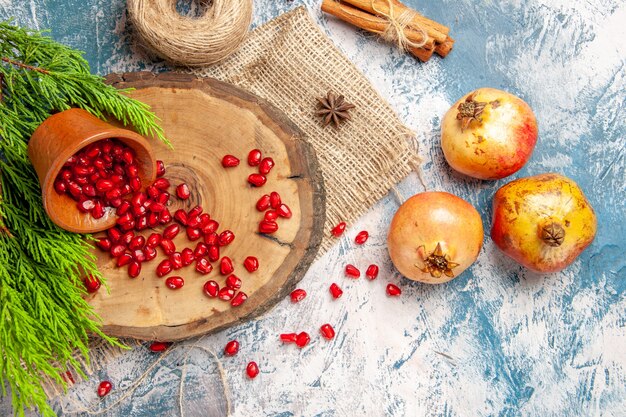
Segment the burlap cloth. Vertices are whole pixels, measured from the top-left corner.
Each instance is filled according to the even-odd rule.
[[[375,203],[389,192],[392,187],[420,165],[413,133],[403,125],[387,102],[377,93],[369,82],[360,72],[335,46],[313,21],[304,7],[299,7],[284,14],[251,32],[236,52],[216,65],[190,71],[200,76],[209,76],[239,86],[264,98],[282,110],[305,133],[305,138],[315,148],[323,174],[327,196],[325,237],[318,256],[324,253],[336,240],[329,237],[329,230],[340,221],[346,221],[350,225]],[[315,113],[317,101],[315,97],[324,96],[329,90],[342,95],[357,107],[350,112],[352,119],[336,129],[332,126],[323,127]],[[96,339],[91,352],[92,362],[86,369],[88,374],[100,368],[122,352]],[[48,392],[53,396],[59,393],[57,386],[48,386]],[[137,341],[123,340],[130,346],[136,345]]]

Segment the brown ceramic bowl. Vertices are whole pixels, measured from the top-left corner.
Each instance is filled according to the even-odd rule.
[[[115,138],[135,151],[143,187],[150,185],[156,177],[156,161],[150,145],[144,137],[130,130],[119,128],[101,120],[82,109],[70,109],[51,116],[36,129],[31,138],[28,147],[29,157],[37,173],[42,190],[43,204],[48,215],[55,224],[68,231],[80,233],[93,233],[107,229],[114,225],[117,218],[114,208],[107,208],[103,217],[95,220],[89,213],[82,213],[77,209],[75,201],[66,195],[59,195],[52,185],[67,159],[86,146],[99,140]]]

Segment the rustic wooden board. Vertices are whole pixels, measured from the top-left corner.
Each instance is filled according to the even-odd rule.
[[[214,262],[214,271],[204,276],[196,272],[193,264],[170,274],[184,276],[185,286],[179,290],[170,290],[165,285],[165,278],[156,277],[155,268],[164,256],[159,248],[157,259],[144,264],[140,276],[130,279],[125,268],[118,268],[108,254],[96,250],[100,269],[108,280],[110,294],[102,289],[88,300],[103,320],[104,331],[111,335],[149,340],[173,341],[218,330],[258,315],[270,308],[292,290],[313,261],[322,238],[325,213],[325,197],[322,178],[314,151],[302,138],[298,129],[279,111],[261,99],[233,86],[211,79],[201,79],[188,75],[175,73],[155,74],[143,72],[109,76],[107,81],[120,88],[136,88],[130,95],[148,104],[161,119],[166,134],[174,146],[174,151],[153,140],[156,158],[164,161],[167,169],[166,177],[172,181],[171,194],[176,183],[186,182],[192,191],[192,197],[184,202],[172,196],[169,207],[172,213],[179,208],[189,209],[199,203],[220,225],[220,230],[231,229],[236,235],[234,242],[222,249],[221,255],[229,255],[235,265],[235,272],[244,282],[242,289],[250,298],[241,306],[234,308],[227,302],[205,296],[202,289],[208,279],[216,280],[222,287],[225,278],[219,274],[219,262]],[[257,234],[258,224],[263,215],[254,208],[259,196],[276,190],[293,211],[292,219],[279,219],[280,230],[272,236]],[[246,156],[252,148],[260,148],[266,156],[272,156],[276,163],[265,186],[258,188],[248,186],[247,177],[258,169],[247,165]],[[261,265],[258,271],[249,274],[241,264],[247,255],[257,256]],[[226,154],[238,156],[242,161],[237,168],[225,169],[221,166],[221,157]],[[197,242],[190,242],[183,232],[174,241],[179,251],[186,247],[195,248]],[[154,231],[149,229],[142,233],[146,236]]]

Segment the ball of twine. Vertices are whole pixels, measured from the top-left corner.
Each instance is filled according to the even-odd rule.
[[[192,67],[208,65],[219,61],[235,51],[243,40],[246,34],[252,18],[252,0],[214,0],[210,2],[202,16],[196,17],[182,16],[176,9],[176,0],[128,0],[127,5],[131,21],[147,47],[157,55],[173,64]]]

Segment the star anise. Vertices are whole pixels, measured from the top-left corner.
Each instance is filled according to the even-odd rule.
[[[351,109],[355,108],[356,106],[345,101],[343,95],[336,96],[333,92],[328,92],[326,97],[321,97],[317,98],[321,109],[316,112],[316,115],[322,117],[323,125],[326,126],[332,122],[334,123],[335,127],[339,127],[340,123],[345,120],[352,120],[348,112]]]
[[[474,100],[476,95],[477,95],[477,91],[475,91],[466,98],[465,102],[459,104],[458,108],[457,120],[462,120],[461,128],[463,132],[469,126],[473,119],[474,120],[481,123],[482,119],[479,117],[483,113],[485,106],[488,104],[485,102],[479,102]]]
[[[444,254],[440,243],[438,243],[434,251],[428,256],[425,255],[425,247],[421,245],[418,249],[418,252],[424,263],[423,267],[416,265],[423,273],[430,273],[431,277],[439,278],[442,274],[453,279],[454,275],[453,269],[460,265],[451,261],[449,255]]]

